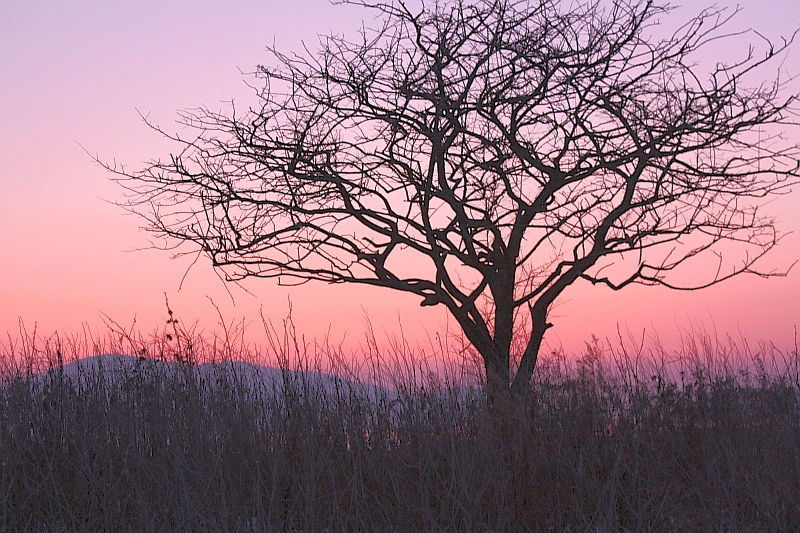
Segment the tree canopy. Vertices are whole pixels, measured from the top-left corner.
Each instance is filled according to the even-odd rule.
[[[350,39],[339,36],[322,37],[317,50],[293,54],[270,48],[271,62],[254,73],[259,105],[245,111],[216,112],[206,108],[182,113],[182,121],[193,129],[192,138],[170,135],[182,149],[135,172],[112,168],[129,193],[124,204],[148,219],[148,228],[175,244],[204,252],[231,280],[253,277],[368,284],[416,294],[422,305],[445,305],[483,358],[490,392],[522,390],[531,379],[553,302],[579,279],[619,290],[631,283],[697,290],[741,274],[778,275],[784,272],[759,270],[759,260],[781,240],[773,219],[761,213],[762,200],[789,190],[799,176],[800,146],[785,135],[797,124],[797,95],[789,92],[779,64],[792,38],[775,45],[755,33],[726,35],[727,11],[707,8],[667,35],[658,23],[673,14],[669,5],[633,0],[459,0],[435,2],[414,8],[404,2],[353,1],[378,15],[379,24]],[[740,60],[710,65],[703,51],[722,38],[737,46],[747,37]],[[525,343],[518,365],[512,365],[511,340],[524,329]]]

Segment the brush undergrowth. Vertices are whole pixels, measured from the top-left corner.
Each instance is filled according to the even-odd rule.
[[[169,329],[146,337],[114,325],[105,337],[85,332],[67,339],[26,333],[2,345],[0,403],[0,531],[424,532],[556,531],[560,532],[797,531],[800,524],[800,388],[797,349],[788,353],[698,334],[688,338],[677,352],[620,342],[616,349],[594,338],[579,357],[569,358],[557,351],[541,359],[530,395],[514,406],[511,442],[502,442],[470,364],[431,370],[424,355],[398,340],[381,349],[373,339],[365,344],[363,362],[346,364],[341,349],[305,343],[288,319],[281,331],[267,328],[269,341],[264,349],[245,344],[242,328],[225,329],[225,336],[208,338],[193,329],[182,329],[170,314]],[[84,355],[124,352],[140,358],[131,371],[109,378],[100,369],[80,376],[62,366]],[[234,372],[200,373],[201,363],[247,360],[281,366],[284,378],[272,384],[248,380]],[[313,369],[349,378],[333,381]],[[353,378],[372,382],[373,388],[361,387]]]

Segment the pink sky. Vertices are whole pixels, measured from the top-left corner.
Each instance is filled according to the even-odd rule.
[[[398,332],[398,320],[412,339],[435,333],[445,320],[443,309],[419,308],[418,300],[386,290],[317,284],[288,288],[263,279],[246,284],[252,295],[232,286],[233,301],[202,258],[179,286],[191,260],[170,260],[169,253],[155,250],[133,251],[148,246],[148,235],[139,229],[140,221],[107,201],[121,198],[121,191],[82,149],[135,169],[145,160],[169,154],[166,142],[141,122],[137,110],[168,130],[175,130],[176,111],[204,104],[221,110],[232,97],[245,101],[252,96],[240,73],[268,60],[263,47],[274,41],[284,51],[297,50],[302,40],[314,47],[317,32],[354,34],[366,12],[347,6],[336,7],[323,0],[268,0],[121,2],[90,0],[66,2],[44,1],[0,3],[0,224],[0,334],[17,335],[19,318],[42,333],[78,331],[85,324],[102,330],[102,313],[127,326],[136,321],[146,332],[164,322],[164,291],[178,316],[213,330],[218,319],[211,298],[229,320],[247,319],[257,322],[260,307],[268,319],[281,321],[292,299],[295,321],[308,337],[320,336],[330,329],[333,339],[362,340],[366,314],[380,331]],[[746,276],[701,292],[681,293],[649,288],[634,288],[616,293],[600,288],[574,286],[554,311],[549,342],[574,351],[592,334],[614,337],[617,325],[640,336],[643,328],[668,340],[697,322],[719,332],[789,347],[800,322],[800,266],[787,277],[767,280]],[[771,39],[787,36],[800,25],[800,2],[745,0],[734,28],[752,25]],[[784,268],[800,257],[800,191],[769,205],[789,235],[769,264]],[[800,76],[800,41],[784,63],[784,70]],[[745,40],[735,41],[745,51]]]

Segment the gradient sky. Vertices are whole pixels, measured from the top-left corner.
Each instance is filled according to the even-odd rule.
[[[227,320],[254,320],[253,337],[258,337],[259,308],[269,320],[280,321],[286,314],[290,298],[296,324],[311,339],[330,331],[333,339],[356,343],[364,338],[366,315],[379,331],[398,332],[400,323],[405,334],[416,340],[444,325],[443,310],[418,307],[418,299],[379,289],[317,284],[287,288],[265,279],[244,284],[252,294],[231,286],[233,301],[203,258],[185,275],[191,259],[171,260],[168,252],[136,249],[148,247],[148,235],[139,229],[141,222],[110,202],[121,197],[121,190],[84,150],[135,169],[148,159],[168,155],[169,145],[142,122],[139,113],[168,130],[176,130],[176,111],[201,105],[224,110],[228,100],[253,101],[242,74],[269,59],[263,47],[274,42],[283,50],[297,50],[303,41],[314,47],[317,34],[338,33],[353,35],[365,17],[369,26],[371,14],[349,6],[333,6],[324,0],[132,1],[80,0],[70,1],[0,1],[0,313],[0,334],[17,335],[19,320],[43,334],[76,332],[85,324],[102,330],[103,314],[128,327],[134,320],[146,332],[162,324],[165,317],[164,292],[177,316],[213,331],[218,320],[213,299]],[[643,328],[668,340],[698,324],[710,330],[790,347],[800,320],[800,266],[787,277],[766,280],[745,276],[703,291],[689,293],[637,287],[615,293],[607,289],[576,286],[554,310],[549,343],[575,350],[592,334],[614,337],[617,325],[640,336]],[[774,40],[800,27],[800,1],[746,0],[732,30],[751,26]],[[789,235],[768,264],[783,268],[800,257],[800,191],[769,205]],[[784,62],[785,71],[800,76],[800,41]],[[707,4],[691,1],[675,15],[679,18]],[[733,41],[745,51],[747,40]]]

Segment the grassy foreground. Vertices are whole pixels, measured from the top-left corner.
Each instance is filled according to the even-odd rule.
[[[524,531],[597,532],[798,531],[800,524],[800,359],[796,349],[788,353],[700,335],[686,339],[682,348],[671,355],[658,347],[611,347],[594,339],[575,359],[556,352],[540,361],[532,394],[517,405],[512,442],[501,442],[469,365],[431,372],[423,355],[399,341],[382,351],[371,341],[364,348],[366,365],[353,369],[336,349],[304,345],[288,322],[283,332],[272,331],[266,349],[259,351],[237,341],[237,330],[213,339],[177,328],[146,338],[118,329],[102,340],[88,334],[65,340],[28,334],[2,345],[0,401],[0,531],[273,532],[487,532]],[[127,353],[171,363],[140,362],[129,372],[108,376],[102,369],[81,373],[60,371],[60,365],[81,356],[110,352]],[[244,379],[238,372],[201,372],[199,362],[268,358],[287,370],[274,384]],[[377,387],[367,388],[350,379],[332,381],[323,375],[288,370],[318,370],[371,380]]]

